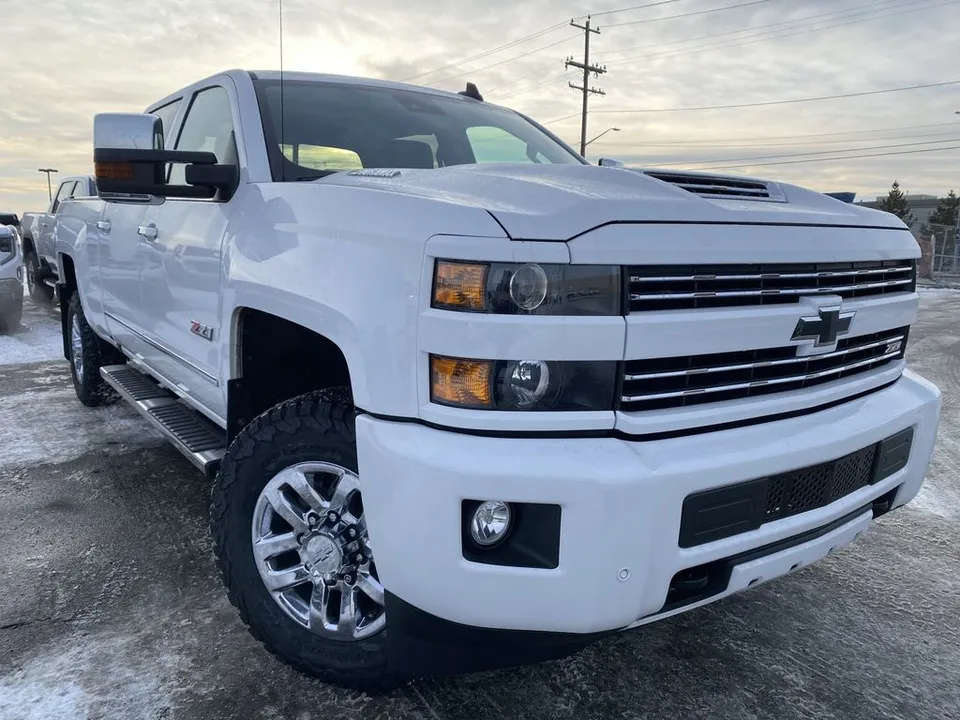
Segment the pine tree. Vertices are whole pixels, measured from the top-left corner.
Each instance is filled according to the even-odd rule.
[[[889,192],[887,197],[880,201],[879,208],[880,209],[893,214],[900,218],[908,227],[912,227],[915,222],[915,218],[907,204],[906,195],[900,190],[899,181],[894,181]]]
[[[955,191],[951,189],[946,197],[941,199],[937,207],[930,217],[928,221],[931,225],[937,225],[956,226],[960,209],[960,198],[956,195]]]

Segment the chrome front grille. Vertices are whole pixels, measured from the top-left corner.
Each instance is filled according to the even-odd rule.
[[[909,329],[905,327],[888,331],[839,340],[836,351],[815,355],[797,356],[797,346],[681,357],[632,360],[626,362],[620,410],[635,411],[672,408],[744,398],[805,388],[872,370],[903,358]]]
[[[703,265],[635,266],[627,268],[631,312],[747,306],[797,302],[801,296],[830,294],[852,299],[915,290],[916,264],[912,259],[867,262],[772,265]]]

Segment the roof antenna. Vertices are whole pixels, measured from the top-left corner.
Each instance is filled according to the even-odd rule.
[[[479,92],[477,86],[471,82],[467,82],[465,90],[458,93],[459,94],[479,101],[483,101],[483,97]]]
[[[281,160],[280,164],[281,174],[280,182],[285,182],[285,169],[286,165],[284,153],[284,138],[285,126],[284,103],[283,59],[283,17],[282,0],[278,0],[279,16],[279,24],[280,78],[280,142]]]

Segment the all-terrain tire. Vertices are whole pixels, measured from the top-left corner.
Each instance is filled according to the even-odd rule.
[[[68,307],[67,327],[71,374],[78,399],[86,406],[95,407],[111,404],[120,398],[115,391],[104,381],[100,374],[100,367],[119,362],[119,351],[104,348],[105,343],[98,338],[85,319],[78,292],[73,292]],[[79,331],[79,343],[75,343],[75,334]],[[79,351],[79,364],[75,355]]]
[[[24,257],[24,270],[26,274],[29,294],[34,303],[43,306],[47,306],[52,305],[55,297],[55,290],[43,283],[44,273],[36,253],[32,251],[28,251]]]
[[[239,433],[224,456],[212,490],[211,503],[211,529],[217,563],[230,598],[252,635],[280,660],[301,672],[338,686],[370,692],[385,692],[402,685],[402,680],[387,672],[385,651],[386,629],[362,640],[338,641],[314,634],[291,619],[276,603],[263,583],[253,557],[251,531],[253,514],[259,495],[270,479],[282,470],[298,463],[316,461],[333,463],[357,473],[355,425],[356,411],[346,388],[308,393],[279,404],[259,416]]]

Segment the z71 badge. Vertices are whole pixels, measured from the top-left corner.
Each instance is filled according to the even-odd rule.
[[[213,328],[198,322],[199,321],[191,320],[191,332],[204,338],[212,341],[213,337]]]

